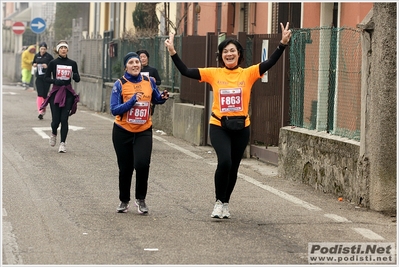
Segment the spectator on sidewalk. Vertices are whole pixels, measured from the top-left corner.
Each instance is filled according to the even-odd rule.
[[[216,218],[230,218],[229,204],[230,198],[236,184],[239,166],[245,150],[249,142],[250,132],[249,104],[251,95],[252,85],[268,70],[277,62],[291,38],[291,33],[288,22],[285,27],[281,22],[282,38],[279,45],[269,59],[260,63],[244,68],[239,67],[243,61],[244,51],[240,43],[235,39],[229,38],[221,42],[218,47],[218,59],[222,67],[189,68],[183,63],[177,54],[173,44],[174,35],[171,34],[169,39],[165,40],[165,45],[174,63],[181,74],[190,78],[209,83],[212,87],[213,96],[212,113],[209,130],[211,143],[216,152],[218,161],[214,177],[215,191],[215,196],[216,202],[211,217]]]
[[[141,73],[144,75],[146,75],[155,80],[157,86],[161,85],[161,79],[158,72],[156,68],[150,66],[149,63],[149,56],[150,58],[148,51],[143,49],[136,52],[139,55],[141,63],[142,63],[142,69]],[[151,115],[153,115],[155,109],[155,105],[152,104],[151,107]]]
[[[36,83],[37,97],[37,102],[38,117],[41,121],[46,112],[46,109],[39,110],[41,106],[47,97],[50,87],[50,83],[46,82],[44,77],[48,66],[49,62],[54,59],[52,55],[47,52],[47,43],[43,42],[39,44],[39,51],[34,57],[33,62],[33,66],[36,70],[35,72],[36,78],[35,85]]]
[[[32,77],[32,64],[36,51],[36,49],[34,45],[30,45],[27,49],[22,52],[21,57],[21,68],[22,82],[22,86],[26,88],[27,90],[30,86],[31,81]]]
[[[138,212],[142,214],[148,213],[148,208],[146,202],[147,189],[153,141],[152,136],[152,121],[150,111],[150,103],[163,104],[169,97],[167,89],[160,93],[153,79],[141,74],[142,66],[138,53],[130,52],[124,56],[124,61],[125,72],[123,76],[114,83],[110,98],[110,111],[115,117],[112,134],[112,140],[117,159],[119,171],[119,197],[120,203],[117,208],[117,212],[127,212],[131,198],[130,194],[133,172],[136,171],[135,192],[135,204],[138,208]]]

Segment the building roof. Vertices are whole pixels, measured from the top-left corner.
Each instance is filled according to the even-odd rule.
[[[18,21],[25,22],[30,22],[31,20],[31,8],[27,7],[29,8],[23,9],[25,10],[15,12],[9,16],[3,19],[6,20]]]

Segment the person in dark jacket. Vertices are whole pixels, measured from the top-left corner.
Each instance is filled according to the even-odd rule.
[[[136,52],[139,55],[141,63],[142,63],[142,68],[141,73],[150,77],[153,77],[157,86],[161,85],[161,79],[158,72],[156,68],[149,66],[149,53],[145,50],[140,50]]]
[[[139,55],[141,63],[142,63],[142,68],[141,73],[144,75],[146,75],[152,79],[154,79],[157,86],[161,85],[161,79],[158,72],[156,68],[149,66],[149,56],[150,58],[148,51],[143,49],[144,50],[138,50],[136,53]],[[155,105],[151,104],[151,115],[153,115],[155,109]]]
[[[46,109],[39,110],[41,106],[47,97],[50,87],[50,83],[45,82],[44,78],[49,62],[54,59],[52,55],[47,52],[47,43],[43,42],[39,44],[39,51],[34,57],[32,65],[36,69],[35,73],[36,77],[36,81],[35,81],[37,93],[37,103],[38,117],[41,121],[45,115]]]
[[[66,153],[66,140],[69,128],[68,121],[69,117],[76,112],[79,95],[74,90],[71,85],[71,78],[76,82],[80,82],[80,75],[79,75],[77,63],[67,57],[68,49],[68,43],[62,39],[56,46],[55,51],[58,55],[58,57],[49,63],[45,76],[45,81],[54,85],[53,87],[44,103],[42,104],[41,109],[43,109],[50,103],[52,118],[51,126],[52,130],[52,134],[49,142],[52,147],[56,145],[57,129],[61,123],[59,153]]]

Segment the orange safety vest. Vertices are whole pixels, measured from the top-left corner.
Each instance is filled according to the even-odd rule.
[[[117,115],[114,122],[126,130],[133,133],[142,132],[146,130],[152,126],[152,123],[150,111],[152,95],[153,90],[151,86],[151,82],[149,80],[146,76],[142,75],[142,81],[138,83],[133,83],[128,81],[124,76],[117,80],[121,83],[122,91],[122,97],[124,102],[127,102],[135,93],[139,92],[143,92],[144,94],[143,98],[135,103],[133,107],[127,112],[122,115],[123,116]]]

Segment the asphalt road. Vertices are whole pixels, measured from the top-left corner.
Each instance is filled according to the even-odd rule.
[[[111,139],[113,119],[109,114],[96,113],[79,104],[77,114],[69,118],[70,129],[67,141],[67,154],[58,153],[58,144],[51,148],[48,143],[50,132],[50,110],[40,122],[36,110],[36,93],[14,85],[2,85],[2,264],[27,265],[140,265],[144,264],[159,265],[225,265],[245,265],[308,264],[308,243],[313,242],[358,243],[397,242],[396,218],[359,207],[344,200],[339,202],[336,196],[321,193],[306,185],[291,182],[278,177],[276,166],[271,166],[253,159],[244,159],[239,170],[239,178],[230,203],[231,219],[214,219],[210,217],[214,203],[213,173],[216,167],[216,156],[211,147],[198,147],[154,129],[154,143],[147,200],[150,211],[147,216],[140,215],[133,206],[127,214],[115,213],[118,203],[118,171]]]

